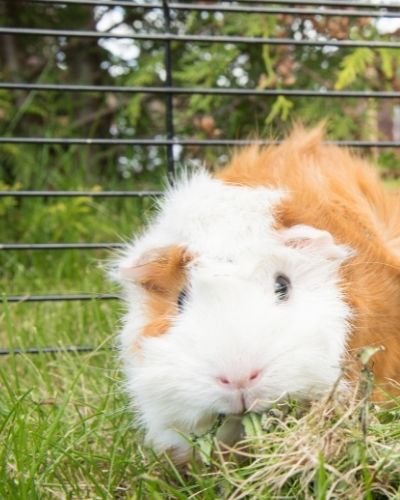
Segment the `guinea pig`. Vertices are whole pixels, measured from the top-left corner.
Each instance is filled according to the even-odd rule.
[[[205,169],[184,175],[168,188],[151,223],[124,251],[115,262],[113,274],[122,286],[127,309],[119,339],[127,387],[140,423],[144,427],[149,444],[158,452],[168,451],[179,461],[187,460],[190,448],[186,435],[202,433],[211,427],[218,415],[240,414],[247,411],[263,412],[275,402],[292,398],[311,400],[328,393],[346,368],[357,364],[356,353],[364,346],[382,346],[383,350],[375,356],[372,369],[379,384],[392,393],[397,391],[391,382],[400,382],[400,196],[384,189],[374,168],[348,150],[324,143],[322,125],[308,132],[298,125],[281,144],[265,147],[251,146],[235,153],[230,163],[216,174],[210,174]],[[352,385],[352,375],[346,375],[340,386]]]

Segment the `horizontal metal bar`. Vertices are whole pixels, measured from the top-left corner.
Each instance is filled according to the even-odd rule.
[[[95,138],[60,138],[38,137],[0,137],[0,144],[48,144],[71,145],[116,145],[139,146],[149,146],[164,145],[168,144],[167,140],[161,139],[117,139]]]
[[[343,98],[400,98],[400,91],[349,91],[325,90],[289,89],[259,89],[237,88],[226,88],[178,87],[151,87],[137,86],[133,87],[115,86],[77,85],[39,84],[4,82],[0,84],[0,89],[19,90],[85,92],[105,92],[159,94],[190,95],[196,94],[201,95],[224,95],[229,96],[233,95],[244,96],[276,96],[299,97],[319,97],[324,98],[328,97]]]
[[[315,15],[330,16],[369,17],[400,17],[400,13],[384,10],[384,7],[376,5],[375,10],[335,9],[329,9],[322,5],[317,8],[311,8],[275,7],[247,5],[230,5],[226,3],[207,4],[179,3],[172,2],[168,4],[169,9],[180,11],[201,11],[231,13],[262,14],[262,13],[274,15],[278,14],[311,16]],[[135,3],[124,0],[115,1],[110,0],[30,0],[31,3],[57,4],[72,5],[101,6],[113,7],[117,6],[133,8],[140,8],[148,10],[164,8],[161,4],[137,2]]]
[[[49,347],[42,347],[20,348],[13,348],[9,349],[5,348],[0,348],[0,356],[14,355],[18,355],[45,354],[51,354],[72,353],[76,353],[78,354],[96,351],[112,351],[116,349],[113,347],[77,346],[65,346],[55,347],[51,346]]]
[[[52,243],[46,243],[44,244],[0,244],[0,250],[67,250],[95,249],[116,249],[123,248],[124,245],[119,243]]]
[[[326,46],[337,47],[352,47],[387,48],[400,49],[400,42],[388,41],[382,40],[378,41],[362,40],[319,40],[275,38],[209,35],[179,35],[160,33],[151,34],[137,33],[130,35],[106,32],[89,31],[81,30],[68,30],[25,28],[18,28],[0,27],[0,34],[39,36],[74,37],[102,39],[100,38],[117,39],[129,39],[138,40],[168,42],[166,41],[185,43],[189,42],[198,43],[215,43],[261,45],[282,45],[322,47]]]
[[[34,137],[0,137],[0,144],[4,143],[21,144],[53,144],[70,145],[75,144],[79,145],[98,144],[126,145],[137,146],[161,146],[170,145],[195,146],[243,146],[252,144],[267,145],[278,144],[282,141],[242,139],[244,140],[228,139],[202,140],[192,139],[137,139],[133,140],[127,139],[109,139],[95,138],[91,139],[81,138],[56,138]],[[347,147],[366,148],[374,147],[383,148],[395,148],[400,147],[400,141],[365,141],[349,140],[347,141],[327,141],[324,143]]]
[[[390,9],[396,9],[400,8],[400,2],[395,2],[381,1],[380,5],[373,4],[369,1],[365,2],[364,1],[350,0],[322,0],[324,1],[316,0],[235,0],[239,3],[244,4],[259,4],[296,5],[319,6],[335,6],[346,7],[369,8],[373,7],[375,5],[378,7],[382,7]]]
[[[0,191],[0,197],[10,196],[17,197],[92,197],[96,198],[101,197],[137,197],[141,198],[148,197],[157,197],[162,195],[162,191],[95,191],[25,191]]]
[[[270,4],[279,5],[295,5],[316,6],[325,7],[327,6],[334,7],[338,6],[342,7],[359,8],[366,8],[371,9],[371,7],[390,9],[396,9],[400,8],[400,3],[392,3],[384,1],[379,5],[369,2],[342,0],[325,0],[321,2],[320,0],[237,0],[238,5],[243,4],[250,7],[253,4],[261,4],[266,5]],[[30,0],[34,3],[59,4],[95,5],[106,6],[116,6],[137,8],[138,6],[142,7],[151,8],[155,4],[145,4],[142,2],[137,2],[135,3],[130,0]],[[217,4],[224,8],[224,6],[230,6],[228,1]],[[178,6],[181,4],[171,3],[169,6]]]
[[[386,11],[377,6],[374,10],[336,9],[329,9],[322,5],[317,8],[306,8],[280,7],[272,7],[245,5],[210,4],[200,3],[196,4],[184,3],[169,3],[169,8],[173,10],[194,11],[222,12],[226,13],[267,14],[276,15],[280,14],[287,15],[314,16],[314,15],[327,16],[369,17],[392,17],[396,18],[400,17],[400,12]],[[149,4],[137,4],[138,7],[149,8]]]
[[[60,84],[24,83],[4,82],[0,82],[0,89],[13,90],[55,91],[78,92],[101,92],[132,93],[145,93],[148,87],[139,87],[121,86],[105,85],[101,86],[91,85],[72,85]],[[156,90],[154,93],[158,93]]]
[[[61,5],[95,6],[117,7],[140,8],[144,8],[148,9],[157,8],[162,8],[161,4],[155,4],[149,3],[145,4],[141,2],[137,3],[130,0],[28,0],[29,2],[34,4]]]
[[[76,301],[99,300],[118,300],[120,297],[110,294],[66,294],[38,295],[32,295],[26,294],[28,295],[0,296],[0,303],[2,301],[12,303],[39,302],[47,302],[70,301]]]

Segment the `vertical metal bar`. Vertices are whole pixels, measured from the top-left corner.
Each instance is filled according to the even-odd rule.
[[[170,93],[166,93],[166,127],[167,139],[172,140],[174,139],[173,108],[173,95]],[[171,45],[171,40],[165,40],[165,63],[166,77],[165,84],[168,88],[172,86],[172,68]],[[169,144],[166,146],[167,156],[168,176],[170,181],[173,182],[175,174],[175,166],[173,154],[173,144]],[[170,32],[170,12],[168,0],[163,0],[163,8],[165,24],[165,30],[168,35]]]

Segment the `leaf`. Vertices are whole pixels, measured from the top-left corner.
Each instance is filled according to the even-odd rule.
[[[393,67],[392,62],[393,60],[391,51],[387,49],[379,49],[379,53],[381,61],[381,68],[386,78],[391,79],[393,76]]]
[[[364,347],[359,356],[360,361],[364,367],[365,366],[366,366],[370,360],[376,353],[384,351],[386,349],[382,346],[373,347],[375,346],[367,346],[365,347]]]
[[[214,448],[214,437],[210,434],[205,434],[197,439],[196,443],[200,458],[202,462],[206,465],[210,465],[212,461],[212,457]]]
[[[325,500],[326,496],[327,488],[328,477],[327,472],[325,468],[325,463],[324,456],[322,452],[320,452],[318,458],[318,467],[316,473],[316,487],[317,499],[321,500]]]
[[[242,423],[244,429],[244,433],[246,437],[253,437],[263,435],[263,430],[261,424],[261,415],[251,412],[243,416]]]
[[[262,46],[262,57],[265,67],[267,75],[270,79],[274,77],[275,73],[273,67],[273,58],[271,54],[271,47],[268,43]],[[262,34],[263,37],[268,38],[272,36],[276,29],[276,16],[268,16],[266,24],[265,22],[264,28]]]
[[[127,108],[127,112],[129,119],[129,123],[131,126],[135,126],[141,115],[141,107],[142,95],[138,94],[137,94],[130,99]]]
[[[284,121],[286,121],[288,117],[290,112],[294,105],[293,102],[283,96],[279,96],[274,103],[269,114],[266,119],[266,124],[271,124],[276,117],[280,117]]]
[[[335,89],[339,90],[344,88],[354,82],[360,75],[364,75],[367,66],[373,62],[374,58],[374,51],[369,48],[358,48],[344,58],[341,65],[341,69],[338,74],[335,85]]]

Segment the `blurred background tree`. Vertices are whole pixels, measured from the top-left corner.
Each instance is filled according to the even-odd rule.
[[[174,42],[172,46],[173,84],[187,87],[228,87],[267,89],[309,89],[400,90],[400,51],[391,49],[312,47],[182,43]],[[389,140],[399,133],[393,119],[394,110],[400,105],[395,100],[311,98],[175,95],[174,100],[175,129],[177,137],[206,139],[280,136],[295,119],[310,125],[327,118],[331,139]],[[0,77],[1,81],[134,86],[162,86],[165,80],[164,42],[129,40],[3,35],[0,47],[1,60]],[[0,134],[6,136],[144,138],[165,137],[165,97],[161,95],[120,93],[33,92],[0,90]],[[8,186],[17,183],[24,188],[49,189],[108,183],[133,187],[156,183],[165,173],[165,151],[163,147],[26,145],[5,144],[0,147],[1,178]],[[280,38],[325,39],[398,40],[399,30],[386,33],[385,24],[372,18],[329,17],[324,15],[242,14],[238,13],[171,11],[171,30],[180,34],[235,35]],[[0,24],[4,26],[102,31],[129,34],[136,32],[164,33],[165,27],[162,9],[153,9],[33,3],[7,0],[0,3]],[[227,161],[227,148],[175,147],[176,158],[180,161],[187,159],[214,165]],[[395,150],[371,151],[385,168],[399,166],[399,157]],[[123,182],[132,177],[133,182]]]

